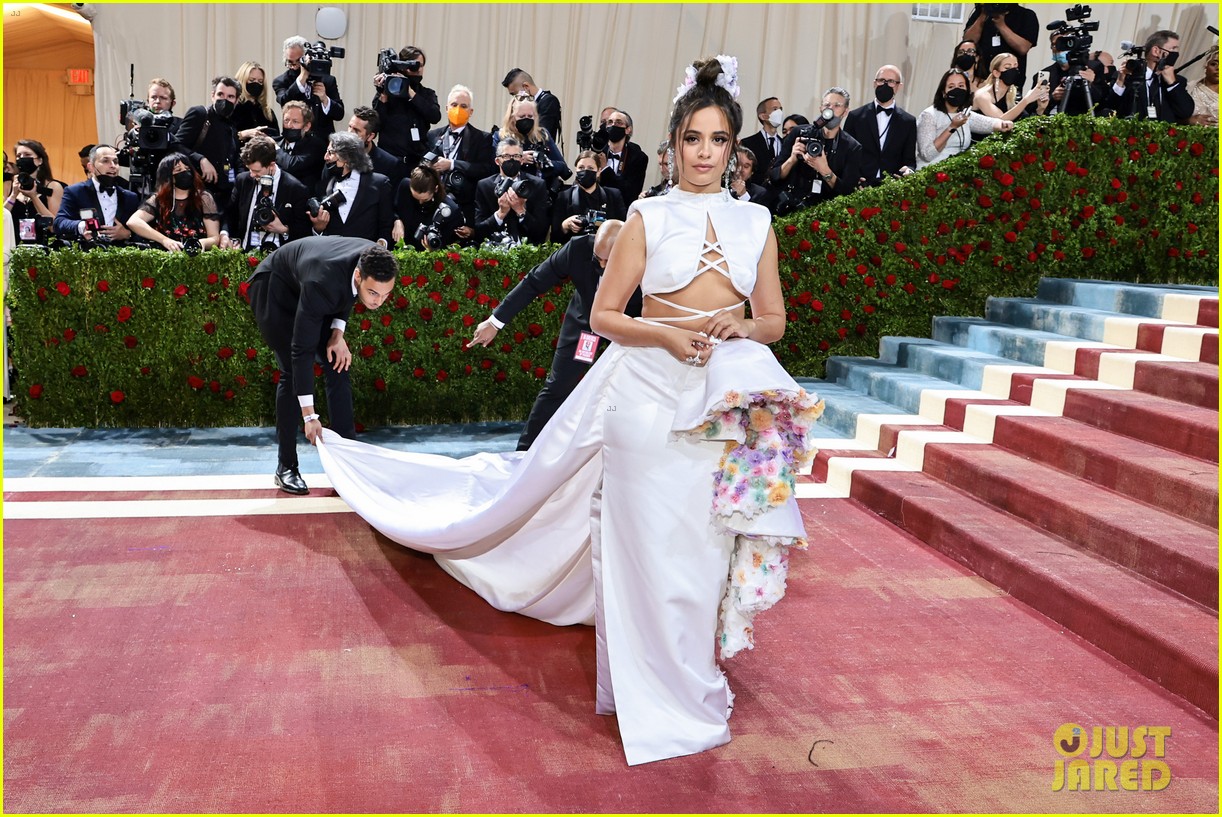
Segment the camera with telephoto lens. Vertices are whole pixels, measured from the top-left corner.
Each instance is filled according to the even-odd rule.
[[[601,126],[596,132],[593,128],[593,117],[588,115],[580,118],[579,123],[579,130],[576,136],[577,144],[580,150],[592,150],[598,152],[603,152],[609,142],[605,127]]]
[[[388,48],[378,52],[376,60],[377,69],[379,73],[388,74],[400,73],[405,74],[410,71],[419,70],[422,64],[419,60],[399,60],[397,52]]]
[[[824,143],[822,135],[822,125],[818,124],[797,125],[797,140],[805,145],[807,155],[814,157],[822,155],[824,151]]]
[[[465,218],[461,209],[453,206],[444,200],[438,206],[429,222],[420,224],[414,235],[414,239],[418,244],[422,239],[430,249],[437,249],[451,242],[446,236],[453,236],[456,230],[465,225]]]
[[[33,157],[18,157],[15,163],[18,174],[16,178],[17,187],[24,192],[28,194],[34,191],[37,185],[37,181],[34,175],[37,170],[37,166]]]
[[[336,189],[320,200],[315,197],[309,198],[306,203],[308,212],[312,218],[317,218],[324,209],[333,215],[340,205],[346,201],[346,197],[342,190]]]
[[[321,81],[327,76],[331,76],[333,59],[343,59],[345,55],[345,48],[333,46],[328,48],[321,40],[304,46],[304,52],[300,63],[307,67],[309,80],[311,83]]]
[[[498,177],[494,186],[494,198],[499,199],[506,191],[511,190],[517,195],[524,200],[529,197],[529,184],[526,178],[520,177],[509,177],[502,175]]]
[[[605,211],[596,209],[588,209],[584,216],[579,216],[578,221],[580,228],[578,235],[588,235],[596,233],[599,228],[606,220],[607,216]]]
[[[125,133],[123,146],[118,150],[118,161],[120,165],[130,167],[130,186],[133,191],[145,196],[150,195],[155,187],[156,169],[160,161],[169,151],[173,116],[169,111],[153,112],[144,101],[132,98],[120,103],[120,123],[130,129]]]
[[[1087,22],[1092,12],[1091,6],[1079,5],[1065,9],[1065,16],[1069,22],[1058,20],[1048,24],[1045,28],[1054,33],[1056,51],[1066,52],[1067,62],[1067,74],[1076,75],[1083,68],[1087,67],[1093,47],[1093,39],[1091,32],[1099,30],[1100,25],[1099,21]]]
[[[273,205],[273,192],[274,178],[269,175],[258,178],[259,190],[260,194],[253,209],[251,217],[252,224],[259,227],[265,227],[278,217]]]
[[[535,167],[541,171],[553,169],[554,164],[547,152],[547,145],[543,143],[532,144],[524,145],[524,151],[529,151],[534,153],[535,159]]]

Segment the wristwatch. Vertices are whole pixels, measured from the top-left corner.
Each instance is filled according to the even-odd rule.
[[[830,171],[826,173],[820,174],[824,181],[829,181],[834,177],[834,173]]]

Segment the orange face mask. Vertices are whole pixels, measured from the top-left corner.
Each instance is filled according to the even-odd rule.
[[[452,106],[448,108],[448,119],[453,127],[462,127],[469,121],[470,115],[470,110],[468,109],[456,106]]]

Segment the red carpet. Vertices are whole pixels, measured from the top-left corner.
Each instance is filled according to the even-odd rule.
[[[627,769],[612,719],[593,715],[593,631],[556,627],[492,610],[423,557],[388,544],[352,514],[179,519],[11,520],[5,522],[5,810],[11,812],[395,812],[410,811],[679,812],[956,811],[1213,812],[1217,804],[1217,722],[851,500],[803,500],[813,547],[794,559],[788,598],[759,620],[757,649],[727,664],[737,698],[730,745],[700,755]],[[1053,792],[1054,731],[1066,722],[1090,726],[1170,726],[1165,758],[1173,782],[1159,792]],[[10,503],[80,496],[8,495]]]

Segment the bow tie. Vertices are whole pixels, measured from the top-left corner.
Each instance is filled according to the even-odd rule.
[[[885,115],[889,117],[893,115],[894,109],[889,107],[885,108],[880,106],[877,107],[877,112]]]
[[[610,153],[609,158],[617,160],[617,161],[621,159],[622,155],[623,154],[617,153]]]

